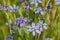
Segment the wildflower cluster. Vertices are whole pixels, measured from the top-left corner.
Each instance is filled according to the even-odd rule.
[[[29,32],[33,32],[32,33],[34,37],[36,33],[41,34],[43,30],[43,29],[47,29],[46,25],[47,27],[47,24],[42,22],[44,21],[42,20],[40,20],[36,25],[33,21],[31,25],[33,26],[27,26]]]
[[[1,4],[0,6],[0,10],[4,10],[7,11],[7,10],[11,12],[13,12],[19,10],[19,6],[16,6],[16,5],[8,7],[8,5]]]
[[[9,27],[11,35],[9,35],[6,37],[6,40],[10,40],[11,39],[12,40],[13,39],[13,37],[11,38],[11,35],[18,33],[20,34],[20,31],[22,33],[23,30],[24,30],[24,28],[26,28],[26,30],[25,31],[27,31],[28,33],[32,33],[33,36],[36,36],[36,34],[38,34],[41,35],[43,31],[43,30],[47,30],[49,28],[47,27],[47,23],[45,23],[45,20],[42,17],[45,15],[45,13],[49,11],[48,9],[52,9],[50,2],[48,2],[48,4],[46,4],[46,7],[43,8],[43,7],[41,7],[41,5],[38,4],[42,4],[42,0],[29,0],[29,2],[28,1],[26,1],[25,2],[23,0],[18,0],[22,4],[23,3],[23,5],[22,6],[20,6],[21,8],[19,8],[20,7],[14,4],[13,6],[8,7],[8,5],[5,6],[5,5],[2,5],[0,6],[0,10],[9,11],[13,13],[13,12],[20,11],[16,13],[19,13],[20,16],[19,17],[16,17],[16,19],[15,19],[13,21],[11,20],[11,23],[9,23],[9,20],[8,23],[5,24]],[[14,30],[14,28],[17,28]],[[48,40],[50,40],[49,38]],[[20,10],[20,9],[22,9]],[[27,14],[29,14],[27,15]],[[42,16],[40,17],[40,16]],[[40,18],[38,19],[38,18]],[[24,4],[25,3],[25,4]],[[58,4],[58,3],[57,3]],[[20,12],[20,13],[19,12]],[[24,12],[24,13],[23,13]]]

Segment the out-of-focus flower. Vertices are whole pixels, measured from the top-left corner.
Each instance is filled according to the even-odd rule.
[[[29,19],[27,20],[28,22],[29,25],[32,21],[32,19]]]
[[[4,23],[6,24],[6,27],[7,25],[10,29],[11,25],[9,22]]]
[[[44,37],[44,40],[54,40],[52,38],[48,38]]]
[[[42,1],[40,0],[30,0],[31,5],[32,4],[35,4],[35,6],[38,6],[38,3],[42,3]]]
[[[11,27],[14,27],[15,23],[13,21],[11,24]]]
[[[35,0],[39,3],[42,3],[42,0]]]
[[[0,10],[8,10],[8,5],[4,6],[4,4],[3,4],[1,5],[0,6]]]
[[[30,0],[30,3],[33,4],[35,3],[34,0]]]
[[[10,22],[6,22],[6,27],[7,25],[10,29],[10,27],[13,28],[14,28],[15,24],[16,26],[15,22],[9,23]]]
[[[8,10],[8,6],[7,4],[4,8],[4,10]]]
[[[51,9],[51,5],[49,3],[47,6],[48,9]]]
[[[60,4],[60,0],[56,0],[56,5]]]
[[[41,9],[42,8],[38,7],[34,9],[35,13],[35,14],[40,13]]]
[[[40,7],[38,7],[34,9],[35,13],[35,14],[39,14],[40,13],[42,15],[44,15],[44,11],[46,11],[41,9],[43,8]]]
[[[2,6],[0,4],[0,10],[2,10]]]
[[[31,31],[34,37],[36,33],[40,33],[39,29],[39,25],[35,25],[35,23],[32,23],[32,28],[31,26],[27,26],[27,28],[29,28],[28,30],[30,33]]]
[[[9,35],[8,34],[5,38],[5,40],[13,40],[13,36]]]
[[[25,6],[28,6],[30,4],[27,2],[26,1]]]
[[[27,13],[29,9],[30,9],[29,4],[30,3],[26,2],[24,7],[26,10]]]
[[[20,25],[20,27],[23,27],[27,21],[27,18],[26,18],[22,16],[19,16],[21,17],[16,19],[16,24],[17,26]]]
[[[40,26],[41,27],[45,29],[47,29],[47,26],[46,28],[47,24],[42,21],[44,20],[40,20],[39,22]]]
[[[12,34],[15,34],[16,32],[17,31],[11,30]]]
[[[42,3],[42,0],[36,0],[35,3],[36,6],[38,6],[38,3]]]
[[[14,34],[18,32],[17,27],[15,30],[11,30],[11,33]]]
[[[42,33],[43,29],[44,28],[40,27],[40,35]]]
[[[16,21],[16,25],[18,26],[20,22],[20,18],[17,18]]]
[[[25,0],[18,0],[19,3],[23,3]]]
[[[20,27],[26,26],[25,25],[27,21],[27,18],[23,18],[20,22]]]
[[[15,6],[10,6],[10,12],[18,11],[19,7],[20,6],[13,5]]]
[[[44,11],[41,10],[40,13],[42,15],[44,15]]]
[[[45,12],[48,12],[48,10],[44,8],[41,8],[40,14],[41,16],[44,15]]]
[[[48,12],[49,11],[45,8],[42,8],[42,11]]]
[[[31,5],[32,4],[35,4],[37,7],[38,3],[42,3],[42,1],[40,0],[30,0]]]
[[[25,6],[22,7],[26,9],[26,12],[28,12],[28,10],[33,10],[33,8],[31,7],[29,7],[29,3],[27,2],[25,2]]]

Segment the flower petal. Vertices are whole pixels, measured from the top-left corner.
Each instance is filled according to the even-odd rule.
[[[23,22],[27,22],[27,18],[22,19],[25,21]]]
[[[33,36],[35,36],[35,31],[32,32]]]
[[[43,20],[40,20],[39,23],[42,24],[43,24]]]
[[[41,31],[44,29],[40,28],[40,32]]]
[[[32,32],[32,29],[30,29],[26,31]]]
[[[38,23],[37,22],[35,29],[39,29],[39,27],[40,27]]]
[[[20,27],[21,27],[25,26],[25,22],[21,23],[20,22]]]
[[[40,3],[42,3],[42,1],[40,0],[37,1]]]
[[[38,30],[35,31],[38,33],[40,33],[40,31]]]
[[[56,5],[60,4],[60,0],[56,0]]]
[[[16,9],[16,5],[14,5],[14,9]]]
[[[33,29],[35,27],[35,23],[33,21],[32,25]]]
[[[35,3],[34,0],[30,0],[30,3],[33,4]]]
[[[41,15],[44,15],[44,11],[41,11]]]
[[[10,5],[10,9],[13,9],[12,5],[11,7]]]
[[[44,29],[47,29],[46,25],[48,24],[44,23],[43,26]]]
[[[33,28],[31,26],[27,26],[27,28]]]

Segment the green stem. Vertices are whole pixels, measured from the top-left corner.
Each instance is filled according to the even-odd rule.
[[[40,35],[39,33],[37,40],[39,40]]]

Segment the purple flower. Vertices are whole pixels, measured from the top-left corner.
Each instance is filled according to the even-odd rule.
[[[41,8],[40,13],[41,16],[45,14],[43,13],[48,11],[44,8]]]
[[[15,6],[10,6],[10,12],[13,12],[18,10],[20,8],[18,6],[14,5]]]
[[[27,13],[30,8],[28,2],[26,2],[24,7],[26,10]]]
[[[42,3],[42,0],[35,0],[37,1],[35,2]]]
[[[23,23],[20,23],[20,24],[21,29],[24,25],[25,27],[25,22],[21,22]]]
[[[11,30],[12,34],[15,34],[17,32],[15,30]]]
[[[7,35],[5,39],[6,40],[13,40],[13,36],[9,35]]]
[[[53,40],[53,39],[48,37],[44,37],[44,40]]]
[[[27,2],[26,1],[24,8],[25,8],[29,7],[29,3]]]
[[[32,21],[32,19],[29,19],[27,20],[28,22],[29,25]]]
[[[8,5],[6,5],[4,9],[4,10],[8,10]]]
[[[26,21],[27,23],[27,18],[26,18],[22,16],[19,16],[21,17],[16,19],[16,23],[17,27],[19,24],[20,26],[21,27],[25,26]]]
[[[10,29],[11,25],[9,22],[8,22],[6,22],[6,27],[7,25]]]
[[[27,18],[23,18],[20,22],[20,27],[26,26],[25,25],[27,21]]]
[[[11,24],[11,27],[14,27],[15,23],[13,21]]]
[[[0,4],[0,10],[2,10],[2,6]]]
[[[17,27],[20,23],[20,18],[17,18],[16,21],[16,22]]]
[[[42,33],[43,29],[44,28],[40,27],[40,35]]]
[[[4,7],[4,4],[1,5],[3,10]]]
[[[47,26],[46,22],[45,24],[43,20],[41,20],[39,21],[40,27],[41,27],[45,29],[47,29],[47,27],[45,26]]]
[[[40,33],[39,29],[39,25],[35,25],[35,23],[32,23],[32,28],[31,26],[27,26],[27,28],[29,28],[28,30],[30,33],[31,31],[34,37],[36,33]]]
[[[29,7],[29,3],[27,2],[26,1],[25,6],[22,7],[26,9],[26,12],[28,12],[28,10],[32,10],[34,8]]]
[[[49,3],[47,6],[48,9],[51,9],[51,5]]]
[[[30,3],[33,4],[35,3],[34,0],[30,0]]]
[[[34,5],[38,6],[38,3],[42,3],[42,1],[41,0],[37,0],[33,1],[35,0],[30,0],[31,5],[32,4],[36,4]]]
[[[18,0],[19,3],[21,3],[25,1],[26,0]]]
[[[4,6],[4,5],[3,3],[0,7],[0,10],[8,10],[8,5]]]
[[[56,5],[60,4],[60,0],[56,0]]]
[[[42,3],[42,0],[36,0],[35,5],[38,6],[38,3]]]
[[[25,4],[25,6],[28,6],[29,5],[27,1]]]
[[[39,7],[38,7],[34,9],[35,13],[36,14],[40,12],[41,8]]]
[[[42,8],[42,11],[48,12],[48,10],[44,8]]]
[[[34,9],[35,13],[36,14],[41,13],[39,14],[44,15],[44,10],[41,9],[41,7],[38,7]]]

